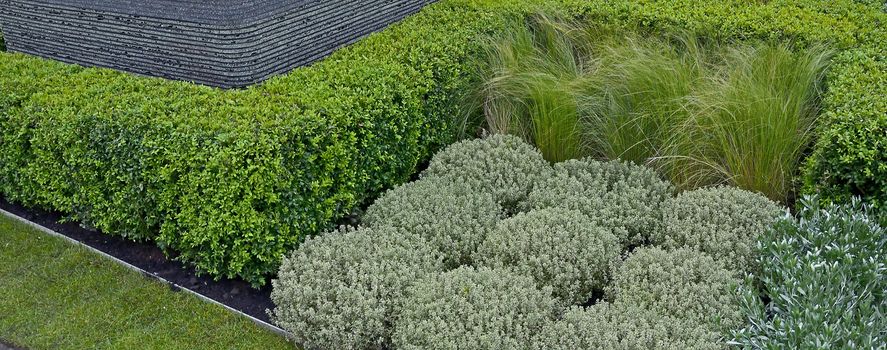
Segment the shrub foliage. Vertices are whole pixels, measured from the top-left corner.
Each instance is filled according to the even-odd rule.
[[[665,350],[684,350],[723,349],[723,344],[720,340],[721,334],[697,323],[661,314],[632,304],[602,302],[586,308],[576,307],[569,309],[560,320],[548,324],[536,338],[535,350],[609,349],[616,350],[660,349]]]
[[[523,349],[554,315],[556,304],[550,289],[537,289],[533,279],[507,271],[485,268],[463,267],[446,273],[430,277],[413,285],[408,291],[408,295],[399,314],[399,321],[394,330],[394,345],[400,349]]]
[[[708,326],[712,329],[723,331],[737,328],[741,323],[740,311],[734,290],[740,283],[736,273],[728,270],[712,258],[701,252],[686,248],[671,250],[643,247],[634,251],[614,274],[614,280],[608,292],[611,300],[647,309],[662,315],[666,315]]]
[[[533,277],[539,285],[551,286],[555,297],[568,305],[583,304],[591,298],[594,291],[604,289],[610,278],[610,266],[620,257],[621,247],[611,228],[597,225],[589,218],[578,211],[552,208],[522,213],[502,221],[488,236],[478,251],[476,260],[478,264],[500,268],[509,268],[522,275]]]
[[[448,266],[453,267],[469,263],[472,255],[487,235],[496,225],[502,214],[502,210],[490,194],[475,191],[469,186],[463,183],[426,179],[401,186],[386,193],[370,206],[362,219],[364,224],[376,227],[396,227],[423,237],[436,249],[444,255]]]
[[[548,177],[551,171],[549,164],[535,148],[516,137],[507,135],[494,135],[482,140],[468,140],[457,143],[434,155],[427,170],[422,173],[422,179],[437,178],[446,181],[469,184],[475,191],[492,193],[498,202],[507,208],[514,208],[523,203],[535,184],[541,179]]]
[[[667,200],[663,206],[664,229],[651,237],[651,243],[670,249],[689,247],[706,253],[731,269],[741,272],[753,272],[758,253],[757,240],[780,216],[786,214],[786,210],[763,196],[733,187],[714,187],[685,192],[674,198]]]
[[[526,211],[504,213],[493,199],[500,187],[477,185],[489,175],[469,166],[461,174],[455,166],[447,176],[429,176],[389,191],[369,208],[360,229],[345,229],[308,240],[284,262],[272,296],[278,307],[272,315],[307,348],[487,349],[648,348],[719,349],[724,332],[740,327],[739,300],[734,292],[740,275],[698,249],[705,248],[689,239],[668,241],[669,250],[646,246],[646,240],[638,240],[638,246],[623,246],[618,233],[631,224],[629,214],[619,219],[596,220],[581,211],[562,206],[520,207]],[[537,181],[572,179],[588,190],[570,192],[576,204],[585,196],[592,197],[599,214],[618,213],[630,201],[645,201],[648,209],[652,200],[671,202],[670,186],[642,167],[617,162],[603,163],[587,160],[555,164],[556,171]],[[726,201],[735,221],[714,214],[712,223],[698,227],[737,225],[718,232],[717,238],[741,242],[756,235],[760,224],[780,211],[776,205],[761,196],[725,187],[685,194],[691,204],[709,199],[715,207]],[[679,205],[681,226],[709,220],[692,205]],[[565,193],[561,187],[528,183],[536,197],[547,198]],[[661,228],[663,216],[654,209],[633,211],[649,216],[644,224]],[[485,149],[502,144],[501,136],[471,141],[473,149]],[[496,152],[503,159],[515,159],[528,153],[517,145]],[[463,163],[452,149],[465,149],[464,142],[444,151],[455,165]],[[601,199],[602,194],[619,193],[626,198]],[[478,160],[477,153],[462,152],[463,159]]]
[[[390,341],[390,326],[393,322],[395,309],[400,305],[406,288],[414,281],[434,272],[443,270],[440,256],[428,247],[426,241],[420,237],[391,228],[355,229],[343,228],[316,238],[309,238],[297,251],[283,260],[278,279],[272,281],[273,288],[271,297],[276,306],[272,315],[276,323],[291,332],[297,342],[307,349],[383,349]]]
[[[661,230],[661,203],[671,196],[672,186],[666,181],[659,178],[655,171],[643,166],[617,161],[602,162],[590,159],[564,161],[555,165],[555,176],[547,178],[537,185],[529,196],[528,203],[531,208],[545,208],[554,207],[578,210],[603,227],[613,228],[621,244],[628,246],[644,243],[651,233]]]
[[[747,319],[746,328],[734,333],[733,343],[748,348],[821,348],[825,347],[871,349],[882,347],[887,341],[887,319],[887,299],[884,294],[887,289],[887,229],[876,221],[871,208],[860,204],[858,200],[846,205],[824,205],[818,198],[805,198],[799,210],[799,219],[785,218],[760,239],[762,250],[759,261],[762,271],[755,280],[763,286],[763,297],[770,300],[765,307],[756,291],[748,289],[742,306]]]

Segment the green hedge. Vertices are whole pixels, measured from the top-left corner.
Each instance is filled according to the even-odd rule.
[[[503,27],[507,18],[518,11],[520,1],[448,1],[431,6],[419,14],[340,51],[321,62],[248,89],[225,91],[190,84],[135,76],[104,69],[89,69],[11,53],[0,54],[0,190],[10,200],[69,213],[72,218],[105,232],[139,240],[153,240],[179,258],[214,276],[240,277],[258,285],[276,270],[284,253],[294,248],[303,237],[325,230],[367,198],[406,179],[433,150],[453,140],[449,124],[455,109],[452,98],[466,83],[467,59],[478,46],[473,38]]]
[[[808,191],[823,191],[836,200],[856,193],[875,199],[885,196],[887,114],[884,99],[884,14],[880,8],[847,0],[827,2],[807,0],[754,2],[732,1],[444,0],[399,24],[340,51],[324,61],[246,90],[226,91],[97,69],[87,69],[16,54],[0,53],[0,191],[10,200],[69,213],[72,218],[104,231],[136,239],[152,239],[181,259],[215,276],[242,277],[258,285],[277,268],[281,257],[305,236],[323,231],[366,199],[407,178],[432,150],[453,140],[449,123],[456,112],[454,99],[466,85],[470,58],[478,47],[475,37],[503,29],[508,20],[536,10],[540,3],[555,3],[562,11],[606,23],[655,28],[682,27],[728,37],[789,39],[801,42],[830,41],[842,49],[826,97],[824,133],[810,159],[805,176]]]
[[[827,108],[826,117],[827,123],[823,128],[813,154],[805,166],[804,189],[807,194],[819,193],[823,199],[833,202],[848,202],[852,196],[862,196],[883,213],[887,213],[887,35],[880,35],[881,45],[875,44],[843,52],[838,56],[830,78],[833,82],[825,101]],[[882,24],[887,26],[887,16],[883,16]]]

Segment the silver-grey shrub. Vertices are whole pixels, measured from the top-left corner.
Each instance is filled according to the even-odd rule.
[[[364,224],[372,226],[389,226],[403,229],[421,236],[444,255],[446,264],[451,268],[468,263],[473,253],[489,231],[493,229],[502,216],[502,210],[490,194],[474,191],[470,185],[428,178],[403,185],[386,193],[369,207],[363,219]]]
[[[529,349],[534,334],[538,334],[546,323],[553,319],[556,308],[556,303],[549,288],[538,289],[531,278],[515,274],[507,270],[484,268],[462,267],[449,272],[431,276],[409,288],[395,328],[393,342],[396,349]]]
[[[757,258],[757,239],[782,216],[786,214],[786,210],[764,196],[733,187],[724,186],[699,189],[682,193],[675,198],[667,200],[663,205],[664,226],[662,231],[655,232],[651,238],[651,243],[668,248],[688,247],[702,251],[719,260],[729,268],[742,272],[752,272]]]
[[[452,145],[437,153],[432,159],[428,167],[422,174],[422,178],[442,178],[450,181],[469,184],[475,191],[493,194],[497,201],[507,209],[511,210],[523,203],[534,185],[539,181],[550,176],[552,172],[550,164],[545,160],[537,149],[515,136],[497,134],[481,139],[462,141]]]
[[[632,305],[602,302],[586,308],[574,307],[568,310],[561,319],[547,325],[537,338],[535,345],[536,350],[574,350],[581,349],[640,350],[652,349],[663,350],[703,350],[724,348],[720,333],[681,319],[658,313]]]
[[[271,297],[276,306],[271,316],[277,324],[292,333],[297,343],[305,349],[381,349],[389,346],[395,307],[401,304],[405,287],[428,274],[443,271],[441,257],[420,237],[391,228],[378,227],[354,229],[344,228],[307,240],[282,263],[278,279],[274,280]]]
[[[669,251],[656,247],[643,247],[635,250],[614,273],[613,282],[608,292],[608,300],[635,306],[655,312],[661,315],[667,315],[722,331],[735,329],[742,323],[739,304],[735,288],[740,284],[737,274],[726,268],[706,254],[695,250],[683,248]]]
[[[650,234],[661,230],[661,204],[672,195],[673,190],[671,184],[659,177],[652,169],[626,162],[616,161],[603,162],[590,159],[568,161],[554,165],[556,175],[545,180],[535,187],[529,196],[528,203],[531,208],[539,208],[556,207],[579,210],[597,222],[600,226],[613,228],[624,247],[643,244]]]
[[[479,248],[475,261],[486,266],[497,268],[508,268],[519,274],[533,277],[539,285],[551,286],[555,297],[567,305],[584,303],[590,298],[594,290],[602,290],[610,280],[610,266],[619,259],[621,248],[618,240],[611,229],[598,226],[589,218],[579,211],[556,208],[548,208],[518,214],[499,223]]]

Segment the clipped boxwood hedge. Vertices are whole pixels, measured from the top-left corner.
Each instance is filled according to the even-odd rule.
[[[103,231],[139,240],[152,240],[202,271],[216,276],[239,277],[258,285],[277,270],[282,256],[306,236],[325,230],[367,198],[409,178],[419,162],[428,158],[431,151],[454,140],[449,124],[456,110],[453,97],[466,85],[467,59],[478,46],[475,37],[504,27],[507,18],[530,10],[521,8],[520,1],[448,1],[430,6],[417,15],[342,50],[319,63],[244,90],[225,91],[190,84],[134,76],[110,70],[86,68],[10,53],[0,54],[0,192],[10,200],[69,213],[72,218]]]
[[[71,217],[106,232],[142,240],[152,239],[199,269],[216,276],[240,277],[259,285],[275,271],[284,252],[295,247],[303,237],[323,231],[357,205],[386,188],[405,180],[432,151],[453,140],[450,124],[457,111],[453,103],[466,85],[468,61],[478,47],[476,36],[504,29],[505,23],[550,4],[565,13],[602,23],[663,29],[684,28],[723,37],[785,39],[805,43],[826,40],[841,50],[831,71],[820,138],[805,168],[804,182],[807,192],[821,191],[831,200],[861,195],[878,204],[887,198],[887,105],[885,101],[886,13],[875,2],[792,0],[757,2],[740,1],[542,0],[443,0],[397,25],[334,54],[326,60],[245,90],[223,91],[189,84],[139,77],[102,69],[89,69],[8,53],[0,54],[0,191],[10,200],[69,213]]]

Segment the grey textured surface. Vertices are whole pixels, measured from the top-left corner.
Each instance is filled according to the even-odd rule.
[[[220,87],[240,87],[259,82],[269,77],[318,60],[338,48],[416,12],[435,0],[268,0],[250,1],[228,0],[162,0],[146,1],[124,0],[0,0],[0,25],[4,30],[9,50],[41,56],[78,64],[113,68],[140,74],[193,82]]]

